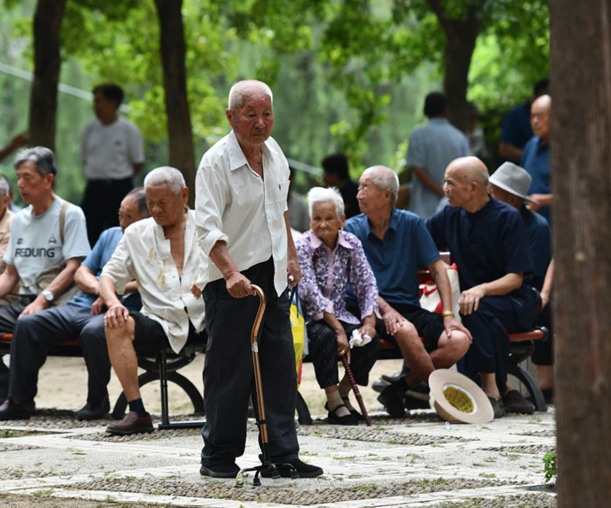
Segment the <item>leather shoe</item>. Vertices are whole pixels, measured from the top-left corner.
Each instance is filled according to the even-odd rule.
[[[0,407],[0,421],[13,420],[21,420],[30,419],[31,415],[31,404],[26,403],[22,403],[18,404],[14,402],[9,397]]]
[[[294,467],[300,478],[311,478],[319,476],[323,474],[323,469],[317,466],[307,464],[297,458],[286,463]],[[292,472],[281,464],[277,464],[277,469],[281,477],[286,478],[292,478]],[[261,476],[267,478],[271,478],[273,473],[269,470],[261,472]]]
[[[488,396],[488,398],[492,406],[494,413],[494,419],[497,419],[502,417],[505,416],[505,409],[502,400],[493,398],[495,397]]]
[[[503,397],[503,402],[505,409],[506,413],[513,413],[532,414],[535,409],[534,405],[523,397],[521,393],[516,390],[510,390]]]
[[[103,418],[107,415],[110,410],[110,404],[108,399],[105,399],[102,403],[96,404],[88,402],[84,407],[77,412],[77,420],[80,421],[86,420],[87,421],[99,419]]]
[[[205,476],[209,476],[215,478],[235,478],[240,470],[236,463],[229,463],[227,464],[220,464],[213,466],[206,466],[202,465],[200,468],[200,475]]]
[[[376,399],[382,404],[389,415],[396,418],[401,418],[405,416],[404,399],[404,394],[405,392],[399,382],[394,384],[384,389],[382,393]]]
[[[358,420],[350,413],[346,415],[342,416],[337,416],[337,410],[341,408],[347,408],[342,404],[338,406],[333,410],[328,412],[328,419],[327,419],[330,424],[352,426],[358,425]]]
[[[154,431],[151,417],[147,412],[147,415],[141,417],[134,411],[129,411],[120,422],[111,424],[107,426],[106,431],[107,432],[114,435],[129,435],[139,433],[149,433]]]

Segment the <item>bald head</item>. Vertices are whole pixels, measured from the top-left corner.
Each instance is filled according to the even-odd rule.
[[[399,182],[397,174],[386,166],[378,165],[367,168],[364,172],[362,176],[367,176],[379,190],[390,190],[391,200],[393,207],[397,199],[399,188]]]
[[[448,166],[445,173],[443,189],[450,205],[454,207],[461,207],[471,212],[479,210],[489,199],[487,192],[488,184],[488,170],[481,160],[476,157],[469,156],[456,159]]]
[[[547,142],[550,136],[550,123],[551,101],[551,97],[547,94],[539,97],[532,103],[531,110],[531,124],[534,134],[542,139],[542,141]]]

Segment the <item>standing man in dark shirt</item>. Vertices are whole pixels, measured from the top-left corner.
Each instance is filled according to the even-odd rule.
[[[323,180],[326,187],[335,187],[339,190],[345,205],[345,213],[347,219],[359,214],[359,207],[357,197],[358,189],[358,185],[350,179],[348,159],[344,154],[339,153],[325,157],[322,162],[323,170]]]
[[[438,248],[449,248],[453,261],[457,264],[462,293],[459,302],[463,323],[473,335],[473,345],[459,364],[459,370],[472,378],[481,375],[483,389],[489,398],[497,418],[508,412],[532,413],[535,408],[507,384],[507,368],[510,345],[508,333],[530,330],[534,323],[535,294],[524,282],[524,276],[533,272],[524,224],[517,210],[488,196],[488,172],[485,165],[476,157],[464,157],[453,161],[446,170],[444,181],[444,191],[449,201],[449,205],[429,219],[426,224]]]

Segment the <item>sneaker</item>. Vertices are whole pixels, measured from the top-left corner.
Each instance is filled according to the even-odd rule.
[[[82,421],[86,420],[87,421],[105,418],[105,416],[109,413],[110,409],[110,404],[108,399],[105,399],[102,403],[98,404],[94,404],[89,402],[81,409],[77,413],[77,420]]]
[[[493,397],[488,396],[488,398],[492,406],[494,413],[494,418],[496,419],[501,418],[506,415],[505,414],[505,408],[501,399],[496,399]]]
[[[13,400],[9,398],[0,406],[0,421],[13,420],[21,420],[30,419],[32,413],[31,408],[31,404],[26,403],[22,403],[16,404]]]
[[[531,414],[534,412],[535,408],[533,404],[525,399],[518,390],[509,390],[503,398],[503,402],[505,409],[507,413],[512,413]]]
[[[319,476],[323,474],[323,469],[317,466],[307,464],[297,458],[286,463],[289,464],[296,470],[300,478],[311,478]],[[281,477],[286,478],[291,478],[291,470],[285,467],[281,464],[277,464],[277,469]],[[272,472],[268,470],[261,473],[261,476],[268,478],[272,478]]]
[[[237,474],[239,473],[240,469],[235,463],[229,463],[225,464],[219,464],[212,466],[206,466],[202,465],[200,468],[200,475],[205,476],[216,478],[236,478]]]

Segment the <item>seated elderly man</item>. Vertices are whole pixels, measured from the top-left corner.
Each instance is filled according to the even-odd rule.
[[[457,265],[462,293],[459,302],[463,323],[473,334],[473,346],[459,365],[459,370],[473,378],[480,374],[484,392],[488,395],[497,418],[503,416],[505,411],[531,413],[535,408],[507,384],[507,368],[510,345],[508,333],[524,331],[533,328],[536,293],[524,283],[524,277],[533,271],[526,232],[522,218],[516,209],[488,196],[488,172],[485,165],[474,156],[455,159],[445,171],[444,190],[450,205],[427,220],[427,226],[438,248],[449,248],[453,260]]]
[[[309,356],[313,362],[317,381],[326,394],[329,423],[340,425],[356,425],[363,418],[350,403],[349,396],[352,386],[347,375],[339,382],[337,364],[338,353],[346,355],[356,382],[367,387],[369,373],[378,357],[381,346],[375,330],[378,294],[375,278],[363,251],[361,243],[354,235],[340,230],[345,223],[344,204],[340,194],[336,190],[317,187],[308,192],[308,201],[310,209],[310,230],[299,237],[296,243],[298,258],[303,277],[300,283],[302,299],[305,303],[305,314],[309,343]],[[358,299],[360,319],[345,309],[344,295],[349,283]],[[362,338],[368,336],[372,340],[367,344],[350,349],[350,337],[357,330]]]
[[[429,399],[423,394],[427,389],[419,384],[428,382],[429,375],[437,368],[450,368],[468,351],[471,339],[470,333],[453,315],[451,289],[445,266],[435,245],[422,220],[416,214],[395,208],[399,185],[397,175],[387,167],[375,166],[365,170],[360,179],[358,197],[361,214],[347,221],[345,230],[356,235],[360,239],[377,281],[379,292],[379,307],[383,320],[378,323],[377,331],[380,336],[397,344],[410,370],[408,374],[386,388],[378,398],[391,416],[404,416],[404,396]],[[418,268],[428,268],[438,287],[443,307],[442,315],[432,313],[421,308],[419,304]],[[408,406],[417,407],[413,399],[406,402]],[[420,336],[426,341],[423,345]],[[347,298],[354,299],[350,293]]]
[[[154,352],[170,346],[177,354],[189,342],[202,340],[199,335],[204,330],[204,306],[202,300],[194,297],[190,290],[190,284],[197,276],[199,265],[199,252],[193,212],[187,208],[189,192],[182,174],[175,168],[161,167],[149,172],[144,182],[150,218],[142,220],[128,228],[110,260],[103,269],[99,284],[100,295],[108,308],[104,320],[110,360],[125,393],[130,409],[122,421],[107,426],[107,433],[122,435],[153,431],[152,421],[143,404],[138,385],[136,352]],[[142,310],[138,312],[128,310],[115,294],[124,292],[126,285],[135,278],[142,301]]]
[[[11,224],[11,237],[3,259],[7,266],[0,276],[0,298],[4,297],[20,282],[20,299],[0,308],[0,334],[12,333],[18,318],[39,312],[52,306],[73,287],[75,273],[82,261],[91,251],[88,241],[84,214],[80,208],[65,201],[55,194],[53,187],[57,169],[53,152],[41,146],[20,151],[16,156],[14,166],[17,172],[19,190],[24,201],[28,206],[15,215]],[[8,395],[9,369],[0,359],[0,400],[4,400]],[[43,284],[41,276],[43,272],[49,276],[46,280],[49,285]]]
[[[525,204],[533,201],[528,196],[528,191],[531,185],[532,178],[526,170],[510,162],[506,162],[495,171],[489,180],[492,197],[511,205],[519,211],[525,225],[533,267],[533,275],[530,284],[540,292],[543,303],[543,308],[537,319],[537,325],[544,326],[550,330],[550,339],[545,341],[535,341],[535,350],[532,356],[533,363],[537,366],[537,377],[539,385],[547,402],[551,402],[553,398],[554,377],[553,366],[553,337],[551,313],[551,306],[547,305],[549,298],[545,301],[544,283],[552,259],[551,246],[551,230],[548,222],[543,216],[529,209]]]
[[[47,353],[50,348],[70,338],[78,337],[89,375],[87,403],[77,414],[78,420],[91,420],[104,417],[110,408],[107,386],[110,379],[110,363],[107,350],[103,319],[103,303],[98,296],[98,279],[103,267],[112,255],[126,228],[131,224],[148,216],[145,191],[141,188],[133,190],[123,199],[119,213],[120,227],[111,228],[103,232],[90,254],[75,273],[75,281],[82,291],[66,305],[52,308],[18,319],[11,343],[11,357],[9,399],[0,408],[0,420],[30,419],[31,407],[37,392],[38,372],[46,360]],[[127,285],[123,304],[131,310],[141,309],[140,295],[134,293],[136,286],[133,282]]]

